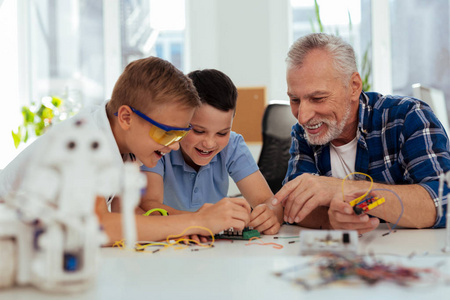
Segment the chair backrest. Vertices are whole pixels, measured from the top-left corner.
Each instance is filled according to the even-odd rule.
[[[427,103],[431,108],[439,120],[442,124],[448,135],[449,133],[449,123],[445,98],[443,90],[433,89],[435,88],[426,87],[418,83],[412,85],[413,93],[414,97],[423,101]]]
[[[290,156],[289,151],[291,143],[291,137],[290,135],[292,127],[297,121],[291,112],[290,106],[288,101],[271,101],[265,110],[262,122],[262,135],[263,139],[261,153],[258,162],[259,168],[269,185],[273,193],[275,193],[281,188],[283,180],[286,174],[288,163]]]

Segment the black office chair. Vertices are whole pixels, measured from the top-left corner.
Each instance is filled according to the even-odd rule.
[[[295,117],[291,114],[290,106],[288,101],[271,101],[265,110],[262,122],[262,135],[263,139],[261,153],[258,161],[258,165],[262,174],[265,178],[274,194],[280,190],[282,186],[282,182],[286,174],[288,165],[288,161],[290,157],[289,151],[291,144],[291,139],[290,135],[292,127],[297,121]]]

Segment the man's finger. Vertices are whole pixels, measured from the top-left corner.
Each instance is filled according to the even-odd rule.
[[[272,205],[276,206],[277,205],[288,197],[297,186],[298,185],[297,178],[300,178],[298,177],[288,182],[275,194],[273,199],[272,201]]]
[[[352,214],[353,214],[353,209],[348,203],[341,201],[336,201],[335,203],[334,201],[330,207],[330,210],[333,211],[349,215]]]

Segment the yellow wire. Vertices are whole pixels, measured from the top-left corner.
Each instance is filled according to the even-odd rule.
[[[372,190],[373,184],[373,180],[371,176],[367,174],[360,172],[352,172],[343,178],[342,183],[342,191],[343,201],[345,201],[345,197],[344,186],[345,180],[351,175],[358,174],[363,175],[369,178],[371,182],[370,186],[366,193],[363,195],[356,198],[351,201],[353,201],[356,199],[360,198],[361,199],[365,198],[370,192]]]
[[[143,245],[137,243],[135,249],[130,249],[126,247],[123,240],[117,241],[111,247],[117,247],[123,250],[138,250],[141,252],[154,252],[152,251],[148,251],[142,250],[147,247],[152,246],[163,246],[162,251],[172,246],[176,250],[184,249],[188,247],[187,245],[182,245],[176,248],[175,246],[181,244],[179,243],[186,242],[190,243],[192,242],[201,247],[208,248],[213,246],[215,240],[214,235],[211,230],[205,227],[199,226],[188,226],[181,234],[173,235],[168,235],[165,242],[154,242]],[[192,239],[180,238],[171,243],[171,239],[179,237],[185,236],[185,232],[192,228],[196,228],[205,230],[211,235],[212,239],[211,243],[205,245],[197,241]]]
[[[203,244],[195,240],[189,239],[184,239],[184,238],[176,240],[175,244],[177,244],[183,241],[192,242],[193,242],[199,246],[207,248],[212,246],[214,243],[215,239],[214,235],[211,230],[205,227],[201,226],[188,226],[181,234],[175,235],[171,235],[167,236],[166,240],[167,244],[171,238],[174,238],[184,236],[186,231],[187,231],[194,228],[201,229],[207,231],[211,235],[212,239],[211,243],[206,245]]]

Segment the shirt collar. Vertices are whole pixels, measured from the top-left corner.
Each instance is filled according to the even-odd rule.
[[[362,135],[366,135],[368,132],[369,126],[368,121],[369,123],[369,114],[372,109],[369,105],[369,98],[366,93],[362,91],[359,100],[360,105],[359,106],[359,120],[358,129],[361,134]]]
[[[179,150],[173,151],[170,152],[172,165],[176,165],[183,166],[185,170],[191,168],[185,161],[180,148]],[[199,172],[204,169],[205,169],[209,168],[211,164],[217,161],[217,155],[221,154],[219,153],[213,157],[209,164],[205,166],[202,166],[199,170]]]

